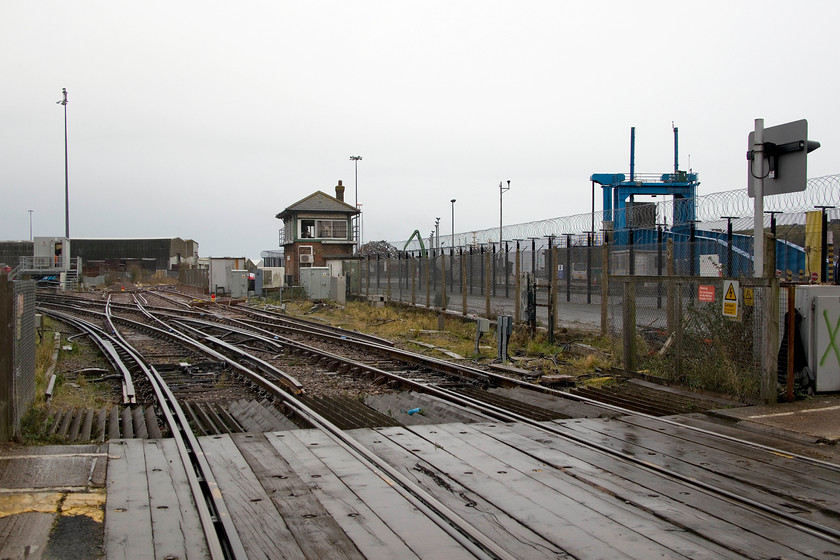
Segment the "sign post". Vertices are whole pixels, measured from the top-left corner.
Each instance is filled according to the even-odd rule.
[[[754,202],[754,237],[753,260],[754,266],[753,277],[762,277],[763,273],[764,247],[764,216],[763,212],[764,158],[764,122],[763,118],[756,118],[755,123],[755,129],[751,137],[752,158],[749,163],[749,185],[753,186]],[[726,302],[724,302],[724,315],[726,315]]]
[[[821,146],[818,142],[808,140],[807,120],[803,119],[764,129],[764,119],[755,119],[755,130],[748,135],[748,195],[754,198],[754,277],[763,277],[764,249],[764,196],[794,192],[805,191],[807,176],[807,154]]]

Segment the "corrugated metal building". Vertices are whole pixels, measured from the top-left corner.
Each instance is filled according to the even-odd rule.
[[[34,253],[34,245],[33,241],[0,241],[0,265],[4,264],[13,268],[17,266],[20,262],[20,257],[32,257]]]
[[[165,270],[176,270],[183,266],[193,267],[198,265],[198,243],[193,240],[186,240],[179,238],[111,239],[73,238],[70,242],[70,254],[71,260],[81,256],[84,273],[88,275],[96,275],[103,270],[124,270],[128,267],[137,266],[148,271]],[[21,257],[32,257],[34,252],[33,241],[0,241],[0,264],[4,263],[14,268],[19,262]]]

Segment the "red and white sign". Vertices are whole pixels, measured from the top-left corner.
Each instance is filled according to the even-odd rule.
[[[715,302],[715,287],[712,285],[700,285],[698,289],[698,297],[699,301],[704,302]]]

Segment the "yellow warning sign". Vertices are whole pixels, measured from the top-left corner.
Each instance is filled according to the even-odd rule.
[[[727,301],[737,301],[737,296],[734,289],[732,284],[730,283],[725,295],[724,299]]]
[[[724,293],[722,314],[727,317],[738,318],[739,302],[739,282],[731,280],[726,280],[724,283]]]
[[[747,288],[746,286],[743,290],[743,294],[744,304],[747,306],[754,307],[754,293],[753,288]]]

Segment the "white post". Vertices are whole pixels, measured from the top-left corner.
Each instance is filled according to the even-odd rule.
[[[750,172],[754,180],[754,277],[762,277],[764,273],[764,236],[763,185],[765,170],[763,143],[764,122],[763,118],[756,118],[755,123],[753,153],[753,158],[750,162]]]

